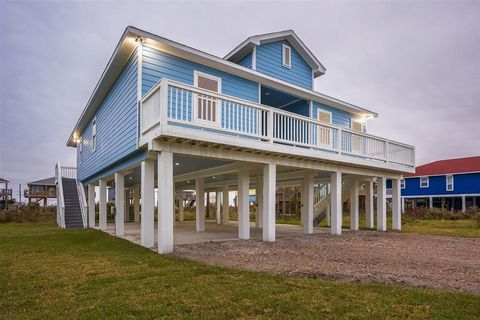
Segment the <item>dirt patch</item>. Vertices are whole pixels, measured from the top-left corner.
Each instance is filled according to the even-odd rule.
[[[283,275],[325,279],[352,282],[398,284],[453,291],[460,291],[480,294],[480,239],[431,236],[407,234],[360,231],[346,233],[340,236],[334,236],[326,234],[317,234],[306,236],[295,236],[280,238],[273,243],[250,240],[202,243],[176,246],[173,255],[209,264],[245,270],[257,271]]]

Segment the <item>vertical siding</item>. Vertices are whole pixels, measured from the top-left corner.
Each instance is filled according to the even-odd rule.
[[[258,102],[259,97],[258,88],[258,83],[253,82],[221,71],[199,64],[148,47],[144,47],[143,53],[142,76],[142,94],[145,95],[160,79],[164,77],[172,80],[190,85],[194,84],[194,70],[206,73],[218,77],[222,78],[222,93],[228,95],[254,102]]]
[[[433,176],[429,177],[429,188],[420,188],[420,178],[416,177],[410,178],[405,178],[405,189],[401,189],[402,196],[411,196],[448,195],[465,194],[480,193],[480,173],[473,173],[469,174],[454,174],[454,191],[446,191],[446,175],[438,176]]]
[[[290,44],[286,41],[279,41],[257,46],[256,51],[256,70],[263,73],[308,89],[313,89],[312,69],[310,67]],[[285,68],[282,64],[282,43],[291,46],[291,68]]]
[[[77,157],[78,179],[82,181],[104,169],[134,152],[137,148],[136,144],[137,116],[137,56],[136,51],[129,60],[100,105],[96,112],[97,134],[97,141],[96,152],[92,148],[92,119],[81,135],[83,142],[82,162],[79,161],[79,149],[77,146]]]
[[[332,124],[346,128],[350,128],[351,124],[351,120],[354,116],[352,114],[326,105],[315,102],[313,102],[312,107],[312,117],[313,119],[317,119],[317,109],[319,108],[327,111],[332,112]]]
[[[239,61],[238,60],[238,64],[251,69],[252,67],[252,53],[249,53]]]

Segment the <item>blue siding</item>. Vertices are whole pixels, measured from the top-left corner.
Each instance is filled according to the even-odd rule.
[[[293,47],[286,41],[279,41],[257,46],[256,51],[256,70],[263,73],[296,85],[309,89],[313,89],[312,69],[303,59]],[[291,68],[282,67],[282,43],[291,46]]]
[[[480,193],[480,173],[473,173],[469,174],[454,174],[454,191],[446,191],[446,176],[433,176],[429,177],[429,188],[420,188],[420,177],[405,178],[405,189],[401,189],[402,196],[415,196],[444,195],[467,194]]]
[[[282,109],[284,110],[298,114],[304,116],[309,117],[309,105],[308,101],[305,100],[301,100]]]
[[[239,61],[238,60],[238,64],[251,69],[252,67],[252,53],[249,53]]]
[[[142,94],[144,95],[163,77],[193,86],[194,81],[194,70],[206,73],[222,78],[222,93],[228,95],[254,102],[259,102],[258,83],[253,82],[227,73],[168,54],[146,46],[144,50],[142,70]]]
[[[83,142],[82,160],[80,162],[80,154],[78,146],[77,148],[77,157],[78,179],[82,181],[124,158],[129,155],[137,149],[136,143],[137,131],[137,109],[136,105],[137,97],[137,55],[136,51],[129,60],[99,107],[96,112],[97,134],[97,142],[96,151],[93,152],[92,145],[92,119],[81,135]]]
[[[317,110],[318,108],[322,109],[326,111],[332,112],[332,124],[346,128],[350,128],[351,126],[351,120],[353,117],[353,115],[349,113],[342,110],[339,110],[329,106],[315,102],[313,102],[312,107],[312,117],[313,119],[317,119]]]

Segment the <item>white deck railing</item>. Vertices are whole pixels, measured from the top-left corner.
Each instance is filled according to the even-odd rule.
[[[61,175],[62,169],[60,163],[61,162],[57,162],[55,168],[55,174],[57,193],[57,225],[61,228],[65,228],[65,206],[64,199],[63,190],[62,173]]]
[[[270,143],[278,143],[295,146],[328,151],[361,158],[387,162],[414,167],[414,147],[404,144],[368,134],[324,123],[317,120],[275,108],[247,101],[168,80],[164,78],[148,92],[143,99],[140,108],[140,136],[146,135],[160,124],[171,124],[175,123],[204,129],[213,132],[222,133],[251,138]],[[211,122],[197,116],[197,112],[207,112]],[[201,103],[204,109],[198,108]]]

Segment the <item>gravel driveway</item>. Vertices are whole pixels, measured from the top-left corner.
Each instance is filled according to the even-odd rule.
[[[325,279],[350,282],[398,284],[453,291],[461,291],[480,294],[480,238],[462,238],[393,233],[381,233],[370,231],[359,232],[347,232],[340,236],[334,236],[326,234],[317,234],[306,236],[295,236],[279,238],[274,244],[251,240],[200,243],[176,246],[173,255],[205,263],[239,269],[294,276]]]

